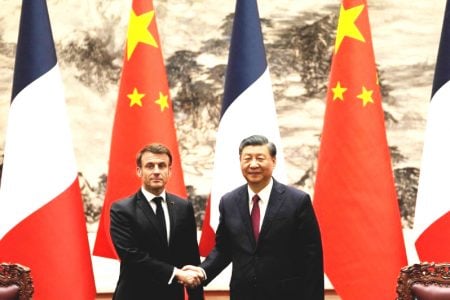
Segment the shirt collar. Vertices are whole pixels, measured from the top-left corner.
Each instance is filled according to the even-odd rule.
[[[160,195],[156,195],[147,191],[144,187],[141,187],[141,190],[147,200],[147,201],[151,201],[156,197],[161,197],[163,198],[162,202],[165,202],[166,200],[166,194],[164,189],[163,191]]]
[[[259,200],[265,203],[269,203],[268,202],[273,185],[273,178],[271,178],[268,184],[258,193],[257,193],[261,200]],[[252,202],[252,199],[253,197],[256,193],[252,191],[250,187],[247,185],[249,197],[249,201]]]

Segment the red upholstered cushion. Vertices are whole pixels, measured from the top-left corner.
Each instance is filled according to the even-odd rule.
[[[19,286],[15,285],[11,285],[6,287],[0,286],[0,300],[18,300],[19,296]]]
[[[416,283],[412,285],[411,289],[413,293],[417,300],[450,300],[450,287],[435,285],[434,284],[426,285]]]

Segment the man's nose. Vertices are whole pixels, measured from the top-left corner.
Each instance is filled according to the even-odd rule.
[[[258,167],[259,165],[256,159],[252,159],[250,162],[250,167],[253,168]]]

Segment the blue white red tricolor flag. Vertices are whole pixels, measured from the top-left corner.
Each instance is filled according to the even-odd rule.
[[[447,139],[450,129],[450,52],[450,8],[448,0],[445,12],[440,43],[436,65],[432,90],[432,95],[428,113],[427,126],[424,141],[418,191],[415,210],[414,231],[416,238],[415,244],[418,256],[421,261],[450,261],[450,201],[448,189],[448,174],[450,166],[450,144]]]
[[[215,230],[218,224],[219,214],[218,206],[221,196],[246,182],[240,170],[238,147],[242,139],[254,134],[262,134],[277,145],[277,164],[274,173],[274,177],[281,182],[286,182],[286,178],[283,154],[269,70],[266,58],[257,4],[256,0],[237,0],[234,19],[222,105],[220,122],[216,138],[215,157],[211,192],[206,211],[200,243],[200,254],[205,257],[214,246]]]
[[[62,81],[58,66],[47,8],[45,0],[23,0],[12,90],[12,99],[8,117],[3,168],[0,189],[0,261],[18,263],[30,267],[35,289],[33,299],[38,300],[61,299],[95,299],[95,286],[77,170],[65,104]]]

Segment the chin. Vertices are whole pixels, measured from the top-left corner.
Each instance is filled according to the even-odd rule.
[[[248,177],[247,180],[249,183],[254,183],[254,184],[262,182],[261,178],[256,178]]]
[[[151,185],[151,188],[156,189],[160,189],[164,187],[164,185],[160,184],[162,185]]]

